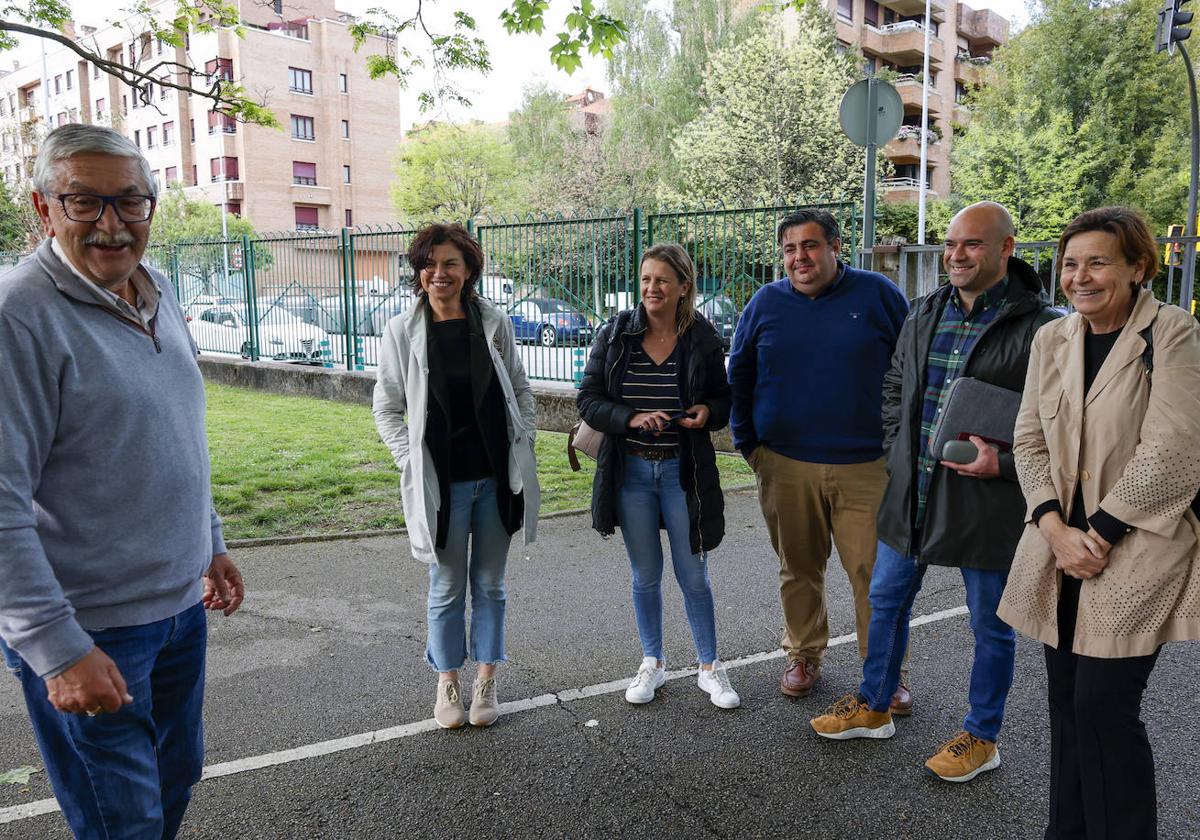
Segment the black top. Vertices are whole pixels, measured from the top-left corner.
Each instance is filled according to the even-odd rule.
[[[474,406],[468,346],[468,325],[466,317],[432,322],[432,336],[437,345],[437,355],[449,397],[449,416],[447,420],[449,436],[449,479],[451,483],[483,479],[494,475],[483,440]]]
[[[656,411],[677,412],[683,409],[679,388],[679,361],[680,351],[679,342],[662,364],[656,363],[644,349],[640,340],[631,346],[631,354],[621,385],[621,398],[639,413]],[[627,451],[636,454],[650,451],[661,457],[677,456],[679,451],[679,428],[673,424],[657,434],[639,429],[630,431],[626,440]]]
[[[1072,511],[1067,524],[1084,531],[1092,527],[1108,542],[1115,545],[1131,529],[1123,522],[1100,508],[1089,518],[1086,513],[1081,487],[1077,485],[1073,496]],[[1098,335],[1088,330],[1084,340],[1084,396],[1088,394],[1103,364],[1120,336],[1122,329]],[[1044,514],[1052,511],[1062,512],[1058,500],[1050,500],[1040,505],[1034,510],[1032,518],[1036,524]]]

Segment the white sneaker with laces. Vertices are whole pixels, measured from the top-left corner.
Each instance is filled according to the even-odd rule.
[[[637,674],[630,684],[625,693],[625,699],[632,704],[643,704],[651,702],[655,697],[656,690],[664,684],[666,680],[665,666],[659,668],[657,659],[653,657],[644,657]]]
[[[710,670],[701,668],[698,673],[698,687],[709,694],[711,702],[720,708],[729,709],[740,707],[740,698],[731,685],[725,666],[717,659]]]

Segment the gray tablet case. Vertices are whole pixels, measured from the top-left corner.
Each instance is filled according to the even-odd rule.
[[[940,460],[946,441],[966,440],[974,434],[1004,451],[1012,450],[1015,423],[1022,397],[1021,393],[987,383],[971,377],[960,377],[952,381],[942,409],[942,413],[933,430],[930,456]]]

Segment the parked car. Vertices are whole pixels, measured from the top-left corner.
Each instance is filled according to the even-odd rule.
[[[257,332],[260,358],[278,361],[320,365],[332,360],[332,347],[327,332],[306,323],[279,306],[271,306],[258,314]],[[187,305],[185,315],[189,329],[199,348],[203,351],[237,353],[248,359],[251,350],[250,335],[244,303],[226,298],[210,298],[198,297]]]
[[[551,347],[564,344],[589,344],[593,338],[594,329],[586,316],[566,301],[552,298],[532,298],[518,302],[508,309],[508,314],[513,323],[516,341],[534,341],[546,347]]]
[[[696,311],[703,315],[716,329],[721,338],[725,352],[729,352],[740,315],[731,299],[723,294],[719,294],[707,299],[698,294],[696,301]]]
[[[512,279],[497,275],[483,274],[479,282],[479,295],[501,306],[507,306],[513,301],[515,284]]]

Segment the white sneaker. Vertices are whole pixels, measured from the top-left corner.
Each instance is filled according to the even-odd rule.
[[[654,698],[656,690],[664,684],[666,680],[665,667],[659,667],[657,658],[645,656],[637,674],[625,692],[625,699],[632,704],[643,704],[651,702]]]
[[[725,666],[718,660],[713,663],[711,670],[701,668],[698,673],[698,685],[700,689],[708,693],[713,704],[721,708],[730,709],[740,707],[740,698],[731,685]]]

